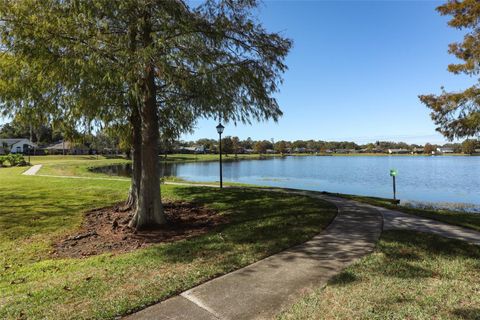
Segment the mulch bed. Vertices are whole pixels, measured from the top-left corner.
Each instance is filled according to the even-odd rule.
[[[56,241],[53,246],[52,256],[60,258],[68,257],[79,258],[106,253],[122,253],[150,246],[156,243],[176,241],[205,233],[225,222],[225,218],[217,212],[202,206],[186,202],[169,202],[163,204],[168,224],[157,229],[137,232],[129,227],[128,224],[133,214],[131,211],[126,211],[119,205],[94,210],[86,213],[82,227],[74,233]]]

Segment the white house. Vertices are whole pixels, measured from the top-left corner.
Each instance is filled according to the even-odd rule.
[[[454,153],[454,152],[453,148],[448,148],[440,147],[435,150],[439,153],[447,154],[445,153]]]
[[[29,139],[19,138],[17,139],[0,139],[0,151],[0,155],[3,151],[4,154],[8,152],[13,153],[25,153],[27,152],[29,148],[36,148],[36,145],[32,143]]]
[[[391,154],[407,154],[411,152],[407,149],[388,149],[388,153]]]
[[[181,153],[187,153],[202,154],[206,152],[205,146],[201,145],[201,146],[184,147],[180,147],[177,151]]]

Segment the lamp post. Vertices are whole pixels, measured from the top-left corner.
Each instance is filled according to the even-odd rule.
[[[392,177],[393,181],[393,199],[396,204],[397,199],[396,198],[396,182],[397,170],[395,169],[391,169],[390,172],[390,176]]]
[[[216,126],[217,131],[219,135],[219,161],[220,179],[220,187],[222,190],[223,186],[223,180],[222,161],[222,145],[221,136],[224,130],[224,126],[220,123]]]

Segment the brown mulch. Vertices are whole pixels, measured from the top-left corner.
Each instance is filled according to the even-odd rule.
[[[94,210],[86,213],[82,227],[74,233],[56,241],[53,246],[52,256],[60,258],[67,257],[80,258],[105,253],[122,253],[149,246],[158,243],[175,241],[203,234],[225,222],[225,218],[217,212],[202,206],[186,202],[169,202],[164,204],[165,213],[167,218],[168,224],[153,230],[135,232],[128,225],[133,213],[125,210],[119,205]]]

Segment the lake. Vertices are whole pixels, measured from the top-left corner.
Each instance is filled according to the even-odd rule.
[[[465,203],[480,207],[480,157],[470,156],[289,156],[260,160],[226,161],[223,166],[224,181],[262,185],[294,188],[392,198],[392,178],[388,175],[391,168],[397,169],[397,197],[403,201]],[[162,175],[167,176],[174,176],[191,181],[214,182],[219,180],[219,162],[195,162],[186,163],[162,164]],[[129,167],[114,166],[100,170],[113,175],[130,175]]]

